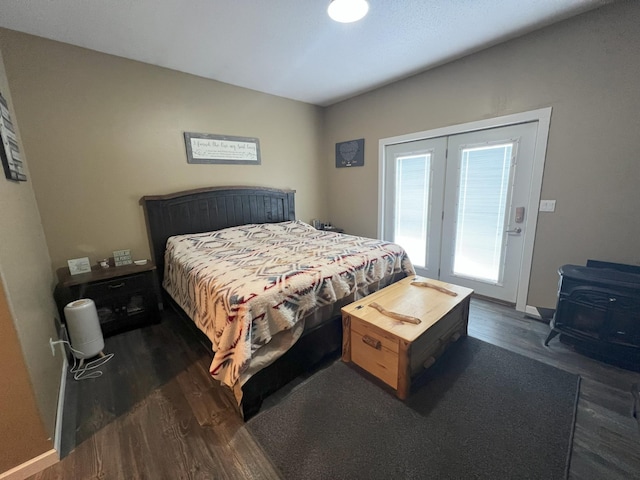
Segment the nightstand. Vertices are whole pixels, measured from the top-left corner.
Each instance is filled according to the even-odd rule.
[[[102,331],[104,337],[160,321],[160,312],[163,307],[159,283],[157,278],[155,265],[149,263],[145,265],[130,265],[106,268],[95,267],[88,273],[70,275],[68,267],[64,267],[57,270],[58,283],[54,292],[54,296],[62,323],[65,323],[64,308],[69,302],[82,298],[90,298],[95,302]]]
[[[344,229],[332,226],[324,226],[321,228],[319,228],[319,230],[332,232],[339,233],[344,233]]]

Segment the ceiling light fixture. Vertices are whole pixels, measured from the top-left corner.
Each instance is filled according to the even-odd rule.
[[[328,15],[334,20],[341,23],[350,23],[355,22],[363,18],[367,13],[369,9],[368,1],[364,0],[332,0],[329,5],[328,10]]]

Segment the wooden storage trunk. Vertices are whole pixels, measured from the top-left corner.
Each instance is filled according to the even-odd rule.
[[[467,333],[468,315],[471,289],[417,276],[411,276],[342,308],[343,326],[343,362],[353,362],[395,389],[399,398],[404,399],[408,396],[412,378],[433,364],[449,344]],[[390,317],[370,306],[374,302],[388,311],[419,318],[420,324],[405,323]],[[453,296],[433,288],[411,285],[414,281],[425,282],[458,294]]]

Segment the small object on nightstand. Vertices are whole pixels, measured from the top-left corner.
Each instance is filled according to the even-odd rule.
[[[91,266],[88,257],[83,257],[81,258],[71,259],[67,261],[70,274],[74,275],[91,272]]]
[[[118,250],[113,252],[114,262],[116,267],[120,266],[129,265],[132,263],[131,250],[126,248],[125,250]]]
[[[330,222],[325,223],[319,220],[315,219],[312,222],[313,227],[317,229],[317,230],[333,232],[338,233],[344,233],[344,229],[333,226]]]
[[[109,259],[107,258],[104,259],[99,261],[99,264],[101,268],[109,268]]]
[[[147,263],[147,259],[143,259],[139,260],[136,260],[135,259],[134,264],[139,266],[146,265]]]

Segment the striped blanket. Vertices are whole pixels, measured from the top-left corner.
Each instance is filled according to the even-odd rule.
[[[252,224],[211,232],[170,237],[165,254],[165,273],[163,286],[212,342],[214,357],[210,369],[212,376],[232,388],[257,351],[269,343],[276,334],[291,329],[305,316],[387,276],[403,272],[409,275],[414,273],[413,267],[404,250],[398,245],[384,241],[317,230],[300,220],[275,224]]]

